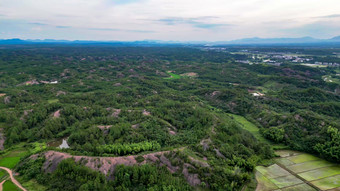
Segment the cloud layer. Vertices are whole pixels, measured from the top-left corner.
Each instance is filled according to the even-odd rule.
[[[106,0],[0,0],[0,38],[45,39],[43,38],[94,40],[140,40],[149,39],[190,41],[195,40],[206,40],[210,41],[225,40],[258,36],[263,37],[291,37],[312,36],[318,38],[329,38],[340,34],[340,8],[338,0],[311,0],[231,0]]]

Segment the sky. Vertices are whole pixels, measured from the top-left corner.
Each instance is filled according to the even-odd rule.
[[[114,40],[123,41],[146,40],[199,41],[224,41],[236,39],[256,37],[267,38],[289,37],[294,38],[308,36],[325,39],[340,35],[340,0],[0,0],[0,39],[20,38],[25,39],[55,39],[78,40]]]

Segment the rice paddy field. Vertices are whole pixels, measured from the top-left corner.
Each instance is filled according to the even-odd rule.
[[[282,150],[275,153],[281,157],[276,159],[276,164],[266,167],[260,166],[256,167],[256,178],[258,182],[257,191],[312,191],[316,190],[329,191],[336,191],[340,190],[340,165],[326,161],[312,155],[294,151]]]

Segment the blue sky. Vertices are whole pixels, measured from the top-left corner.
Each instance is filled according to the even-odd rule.
[[[80,40],[121,40],[125,41],[150,39],[161,40],[197,41],[205,40],[210,41],[219,41],[253,37],[273,38],[278,37],[294,37],[311,36],[317,38],[329,38],[340,35],[340,11],[339,0],[229,0],[95,0],[0,0],[0,39],[16,38],[29,39],[57,39]]]

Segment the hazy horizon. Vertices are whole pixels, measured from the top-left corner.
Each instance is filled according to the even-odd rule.
[[[197,0],[175,0],[171,1],[165,0],[64,0],[57,1],[52,0],[0,0],[0,39],[18,38],[23,39],[52,39],[75,40],[117,41],[153,40],[176,41],[226,41],[238,39],[255,37],[266,38],[296,38],[308,36],[321,39],[328,39],[340,35],[340,7],[337,0],[325,0],[321,2],[314,0],[302,0],[298,1],[288,0],[279,0],[275,1],[265,0],[242,0],[237,2],[229,0],[213,0],[209,1]]]

